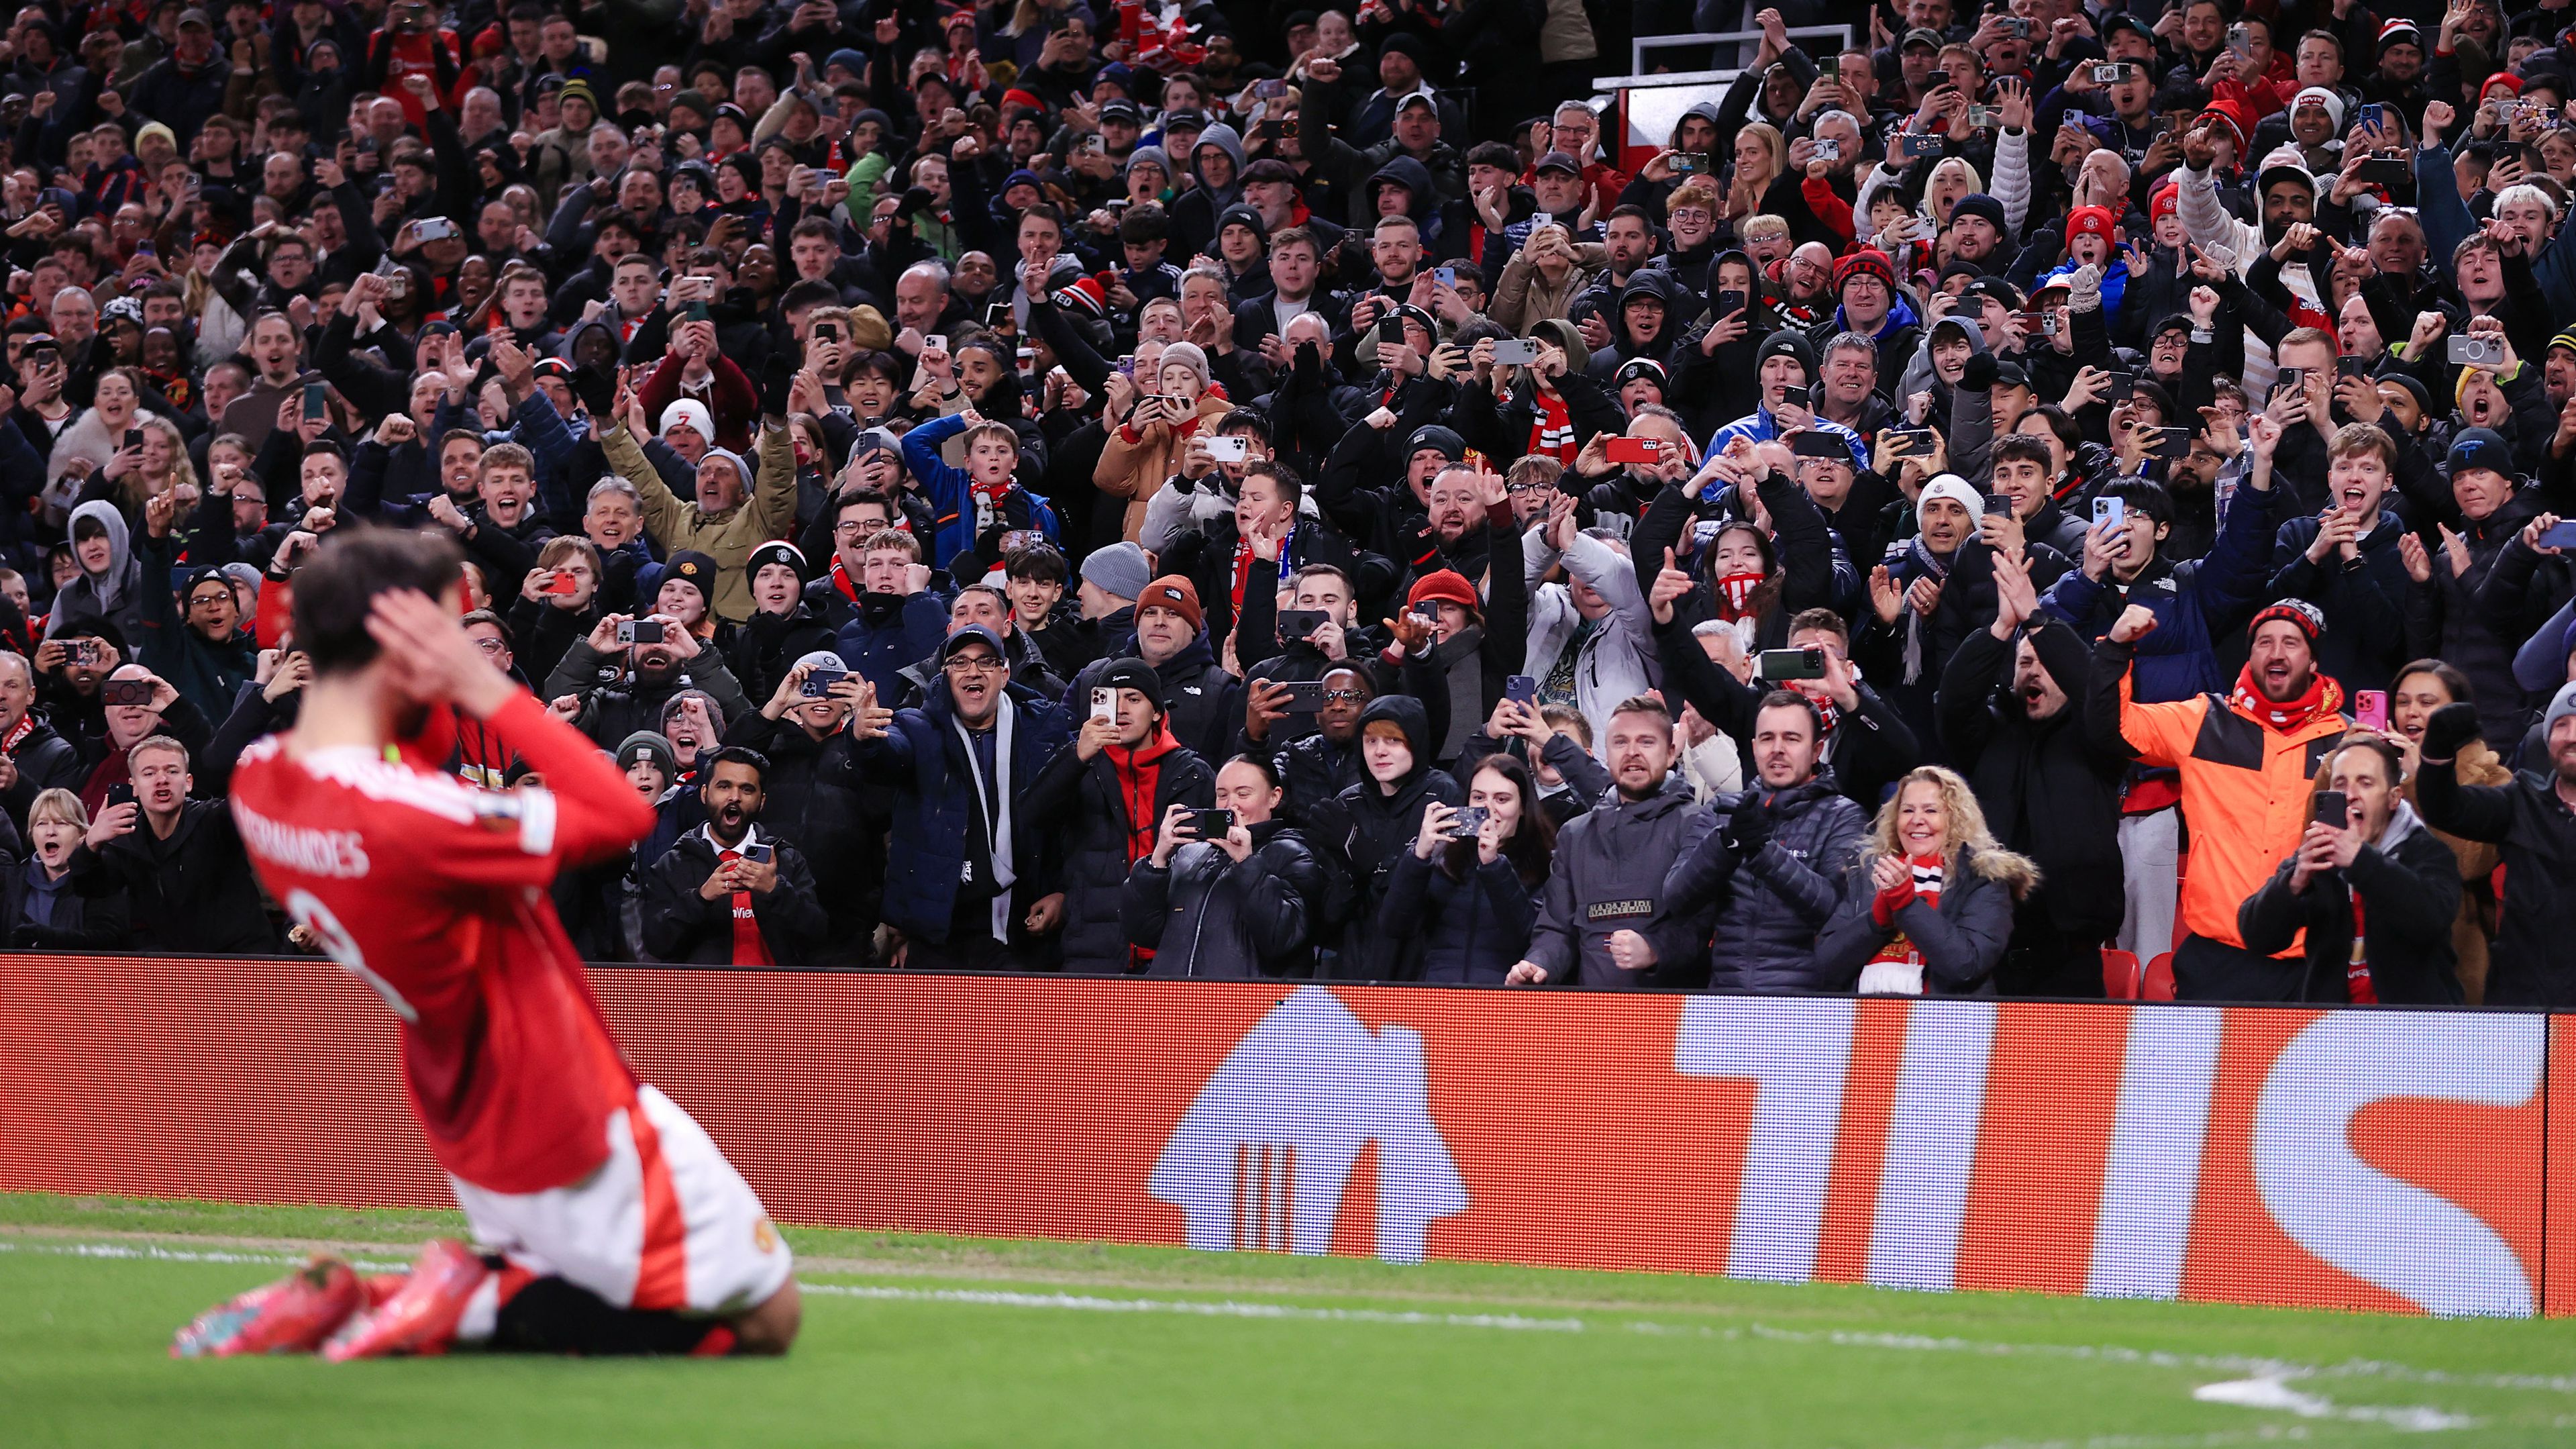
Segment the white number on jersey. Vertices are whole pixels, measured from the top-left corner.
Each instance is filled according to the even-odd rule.
[[[406,1023],[417,1024],[418,1011],[387,982],[368,967],[356,943],[329,908],[309,892],[300,889],[291,893],[283,904],[293,919],[313,932],[326,955],[370,986]]]

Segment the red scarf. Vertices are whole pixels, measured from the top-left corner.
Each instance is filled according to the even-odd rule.
[[[860,602],[860,591],[856,589],[847,574],[842,560],[836,553],[831,562],[829,577],[834,585],[844,598],[855,605]]]
[[[1237,618],[1241,615],[1245,593],[1256,556],[1249,541],[1239,537],[1235,550],[1231,589],[1231,599]],[[1282,538],[1276,563],[1280,582],[1284,586],[1293,571],[1290,561],[1295,529],[1293,523],[1289,533]]]
[[[36,725],[31,713],[22,716],[19,722],[0,738],[0,754],[12,756]]]
[[[732,946],[731,964],[738,967],[768,967],[774,964],[762,938],[755,912],[751,893],[747,890],[735,890],[730,899]],[[744,858],[738,850],[719,849],[718,856],[720,867]]]
[[[1533,395],[1539,415],[1534,421],[1526,449],[1529,455],[1552,457],[1570,467],[1578,450],[1567,404],[1561,398],[1553,397],[1543,390]]]
[[[2376,1004],[2378,1000],[2367,956],[2365,929],[2365,911],[2363,899],[2357,890],[2351,896],[2353,916],[2353,938],[2347,970],[2348,997],[2352,1004]]]
[[[2310,685],[2301,696],[2285,704],[2275,704],[2263,696],[2256,685],[2250,661],[2241,671],[2238,681],[2227,699],[2234,711],[2284,735],[2295,733],[2322,715],[2339,713],[2344,698],[2339,683],[2322,673],[2312,675]]]
[[[1716,579],[1717,608],[1721,618],[1731,622],[1745,617],[1749,611],[1752,596],[1766,578],[1765,573],[1737,572]]]

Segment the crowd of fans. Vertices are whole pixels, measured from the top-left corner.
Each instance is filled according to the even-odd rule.
[[[613,755],[661,819],[630,859],[564,880],[556,904],[592,959],[1785,991],[2100,996],[2130,963],[2164,963],[2187,1000],[2576,1004],[2576,750],[2576,324],[2576,244],[2557,240],[2576,180],[2576,6],[2345,0],[1873,5],[1853,46],[1801,48],[1789,28],[1860,6],[1369,0],[1354,9],[909,0],[235,1],[217,12],[127,0],[24,5],[0,42],[8,285],[0,409],[0,927],[15,948],[253,953],[324,946],[259,895],[224,797],[232,762],[294,716],[308,669],[287,629],[297,567],[340,528],[445,529],[464,544],[477,644]],[[1631,173],[1591,77],[1626,68],[1630,37],[1741,26],[1760,37]],[[495,791],[529,781],[508,739],[464,725],[453,768]]]

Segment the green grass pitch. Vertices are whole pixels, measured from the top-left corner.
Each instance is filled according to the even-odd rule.
[[[1761,1285],[1706,1278],[1364,1262],[811,1230],[791,1230],[807,1292],[804,1337],[786,1361],[557,1361],[481,1356],[329,1366],[310,1358],[176,1362],[165,1355],[174,1328],[217,1299],[278,1275],[288,1255],[327,1242],[363,1260],[400,1261],[421,1238],[458,1230],[454,1215],[0,1195],[0,1445],[28,1446],[534,1445],[639,1449],[662,1445],[1161,1446],[1883,1446],[2131,1449],[2252,1444],[2566,1445],[2576,1441],[2576,1322],[2449,1321],[2000,1295]]]

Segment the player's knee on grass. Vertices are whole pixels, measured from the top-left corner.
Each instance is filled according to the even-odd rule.
[[[546,1277],[525,1284],[499,1311],[490,1345],[497,1350],[591,1356],[680,1356],[698,1352],[710,1334],[725,1326],[721,1320],[662,1311],[643,1311],[616,1307],[597,1295],[562,1278]]]
[[[745,1354],[778,1355],[789,1351],[801,1325],[801,1294],[796,1282],[792,1279],[758,1306],[732,1323],[737,1339],[737,1352]]]

